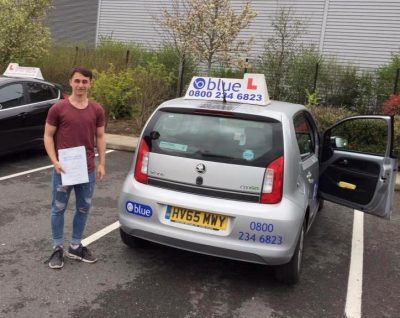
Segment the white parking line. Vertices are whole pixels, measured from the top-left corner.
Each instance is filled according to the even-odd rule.
[[[28,174],[35,172],[44,170],[49,169],[53,167],[53,165],[49,165],[47,166],[41,167],[34,169],[29,170],[14,174],[2,177],[0,177],[0,181],[2,181],[16,177]],[[116,151],[114,150],[107,150],[105,154]],[[98,154],[95,155],[98,156]]]
[[[363,241],[364,233],[364,213],[354,209],[353,231],[351,255],[350,267],[347,292],[345,311],[345,317],[350,318],[357,318],[361,317],[362,295],[363,262],[363,254],[364,246]]]
[[[29,174],[35,172],[48,169],[53,167],[53,165],[50,165],[46,166],[34,169],[29,170],[14,174],[2,177],[0,177],[0,181],[1,181],[9,179],[23,175]]]
[[[86,246],[90,244],[104,236],[111,232],[120,227],[119,221],[117,221],[113,223],[95,233],[88,237],[82,240],[82,245]]]
[[[86,238],[82,240],[82,244],[86,246],[90,244],[109,233],[116,229],[120,227],[119,221],[117,221],[97,232]],[[45,166],[34,169],[29,170],[14,174],[2,177],[0,177],[0,181],[1,181],[28,174],[48,169],[53,168],[53,165],[47,165],[49,166]],[[114,150],[106,150],[106,154],[116,151]],[[98,154],[95,155],[98,156]]]

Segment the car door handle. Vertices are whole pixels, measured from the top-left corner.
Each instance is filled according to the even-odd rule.
[[[349,163],[347,159],[344,159],[340,161],[339,160],[338,165],[343,166],[348,166]]]
[[[23,112],[21,113],[20,113],[16,116],[19,117],[24,117],[29,113],[27,112]]]

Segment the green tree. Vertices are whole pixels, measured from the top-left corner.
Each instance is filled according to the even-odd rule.
[[[240,55],[248,52],[252,42],[252,38],[246,39],[238,39],[239,33],[250,24],[256,14],[252,9],[249,1],[245,2],[240,12],[237,13],[232,9],[230,0],[175,0],[170,9],[164,10],[162,25],[167,29],[180,53],[181,57],[188,52],[197,57],[201,62],[205,62],[207,66],[207,72],[210,76],[212,66],[216,61],[223,65],[239,64],[240,59]]]
[[[33,62],[39,57],[46,53],[50,42],[50,34],[49,29],[45,26],[44,21],[46,15],[46,11],[49,7],[52,1],[50,0],[0,0],[0,67],[4,67],[11,62],[26,63],[28,64]]]
[[[281,7],[271,22],[273,32],[272,36],[268,38],[264,48],[264,52],[261,58],[261,67],[267,78],[271,84],[270,89],[271,95],[273,99],[280,99],[284,93],[284,86],[293,61],[294,57],[301,52],[302,48],[301,42],[301,38],[306,32],[306,20],[297,18],[291,8]]]

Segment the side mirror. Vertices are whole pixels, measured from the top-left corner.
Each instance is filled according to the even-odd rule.
[[[348,142],[349,141],[345,138],[340,137],[336,136],[332,136],[330,140],[331,140],[331,146],[334,148],[347,148]]]

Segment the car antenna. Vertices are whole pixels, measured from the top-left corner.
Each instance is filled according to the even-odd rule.
[[[226,103],[226,95],[224,87],[224,81],[222,81],[222,87],[223,99],[223,103]]]

